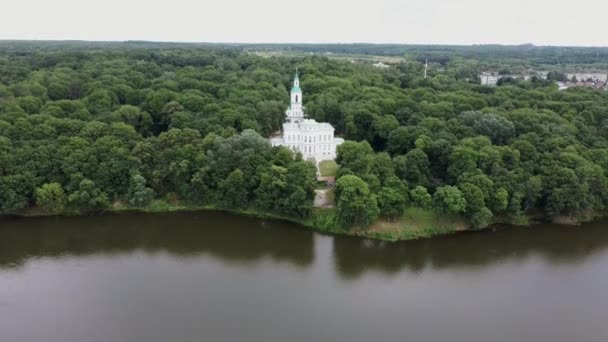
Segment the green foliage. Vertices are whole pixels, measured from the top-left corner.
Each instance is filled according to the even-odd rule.
[[[346,169],[358,176],[362,176],[369,173],[372,167],[373,159],[373,151],[368,142],[361,142],[347,141],[337,147],[337,157],[336,161],[342,169]]]
[[[64,209],[67,202],[67,197],[62,187],[59,183],[47,183],[36,189],[35,195],[36,203],[39,207],[43,208],[46,212],[54,214],[62,213]]]
[[[318,209],[312,212],[310,221],[309,221],[312,226],[322,232],[329,233],[343,233],[347,232],[340,225],[337,219],[335,210],[322,209]]]
[[[428,191],[425,187],[421,186],[415,186],[410,192],[410,197],[412,201],[413,202],[411,203],[420,208],[428,208],[431,206],[432,198]]]
[[[219,203],[223,208],[236,209],[244,208],[247,206],[248,198],[247,199],[248,194],[245,181],[243,177],[243,173],[240,169],[236,169],[231,172],[225,180],[220,183],[219,188],[221,195]]]
[[[447,213],[460,213],[465,211],[466,207],[466,200],[461,191],[457,187],[451,186],[438,187],[433,195],[434,206],[439,209],[444,211]]]
[[[429,180],[429,168],[430,164],[427,155],[421,150],[416,148],[407,153],[405,156],[397,156],[395,159],[395,167],[397,175],[402,179],[411,184],[417,184],[423,186],[428,186]]]
[[[128,200],[130,205],[137,207],[145,207],[153,200],[154,196],[154,190],[146,186],[146,179],[139,174],[134,174],[131,178],[129,186],[128,195]]]
[[[316,168],[310,163],[303,161],[295,161],[286,168],[279,166],[273,165],[266,171],[261,174],[259,186],[255,191],[255,201],[258,207],[265,210],[275,211],[281,214],[292,215],[298,217],[304,217],[310,214],[314,197],[315,178]]]
[[[78,189],[68,196],[68,202],[79,210],[80,210],[86,213],[97,213],[106,210],[110,204],[106,193],[100,190],[92,180],[84,179],[78,184]]]
[[[491,220],[493,216],[493,214],[488,208],[484,207],[472,215],[471,220],[472,223],[474,228],[478,228],[479,229],[484,228],[491,224]]]
[[[379,213],[378,205],[375,196],[371,193],[367,184],[357,176],[351,175],[347,175],[338,179],[336,186],[337,214],[340,224],[344,227],[362,226],[364,227],[369,225],[378,217]]]
[[[470,183],[463,183],[458,186],[466,202],[465,212],[469,215],[472,215],[480,210],[485,207],[484,195],[481,189],[475,185]]]
[[[377,197],[378,206],[380,211],[381,216],[387,217],[392,220],[396,219],[402,215],[404,211],[406,203],[406,200],[403,194],[398,190],[394,188],[388,187],[383,187],[379,193]]]
[[[453,47],[378,45],[200,46],[150,43],[0,42],[0,213],[18,213],[40,201],[35,190],[56,182],[68,195],[71,208],[97,212],[113,202],[134,199],[133,205],[163,208],[160,202],[150,200],[150,188],[159,199],[172,194],[170,205],[215,206],[244,208],[254,205],[263,210],[304,219],[312,214],[316,168],[285,148],[271,148],[266,138],[281,128],[294,64],[298,64],[309,117],[333,124],[338,135],[351,139],[338,148],[337,180],[354,175],[367,186],[368,213],[360,209],[362,217],[336,214],[337,223],[368,224],[380,208],[384,216],[397,218],[401,204],[463,214],[478,228],[492,221],[492,215],[519,222],[532,215],[550,220],[565,216],[578,219],[603,215],[608,202],[608,92],[579,88],[560,91],[549,80],[510,80],[496,87],[482,87],[475,83],[479,71],[491,70],[523,73],[530,69],[548,70],[550,80],[563,80],[566,72],[589,69],[607,70],[607,49],[543,47]],[[395,63],[385,70],[333,58],[303,55],[291,58],[264,58],[248,52],[289,48],[291,57],[299,52],[367,53],[401,56],[407,53],[408,63]],[[423,78],[423,63],[429,57],[428,79]],[[144,182],[133,180],[133,174],[140,174]],[[48,211],[60,210],[48,203]]]
[[[495,191],[493,195],[493,199],[491,208],[496,212],[500,212],[505,210],[508,206],[509,202],[509,195],[506,189],[504,188],[499,188],[499,189]]]
[[[0,213],[13,213],[18,211],[27,207],[29,203],[29,199],[32,198],[33,192],[33,180],[30,174],[26,172],[22,175],[0,176]]]

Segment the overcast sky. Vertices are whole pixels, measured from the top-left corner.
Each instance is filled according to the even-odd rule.
[[[608,0],[337,0],[196,0],[144,1],[122,0],[7,0],[2,6],[2,15],[0,19],[0,39],[68,39],[91,40],[139,40],[205,42],[272,42],[341,43],[362,42],[385,43],[478,44],[487,43],[514,44],[531,43],[539,45],[581,45],[608,46]]]

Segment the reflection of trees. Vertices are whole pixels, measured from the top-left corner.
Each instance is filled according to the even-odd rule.
[[[29,257],[72,255],[85,255],[97,253],[114,253],[129,252],[139,249],[149,252],[166,252],[178,256],[185,256],[207,254],[226,261],[241,263],[268,257],[278,261],[285,261],[302,266],[309,265],[313,259],[313,233],[293,227],[286,227],[289,223],[273,221],[269,222],[243,217],[214,212],[198,212],[200,213],[127,214],[88,217],[8,219],[0,219],[0,267],[21,266]]]
[[[151,253],[164,252],[183,257],[202,255],[209,255],[227,262],[245,263],[267,258],[303,266],[310,265],[314,258],[313,233],[284,222],[266,221],[214,212],[196,213],[128,214],[88,217],[9,219],[0,219],[0,267],[18,267],[32,257],[124,253],[141,250]],[[417,273],[425,268],[440,269],[450,268],[475,269],[510,260],[522,260],[533,255],[539,255],[548,262],[556,264],[577,263],[589,256],[608,247],[608,230],[605,223],[597,223],[578,228],[542,226],[531,228],[498,228],[494,231],[461,234],[433,239],[395,243],[344,237],[333,237],[333,256],[339,276],[355,279],[367,271],[377,271],[393,274],[405,269]]]
[[[345,278],[356,278],[369,269],[393,274],[405,268],[416,273],[426,267],[437,269],[451,268],[472,269],[484,267],[507,260],[521,260],[532,255],[539,255],[548,262],[556,264],[575,263],[580,262],[589,256],[608,247],[608,230],[605,223],[595,223],[576,228],[570,227],[544,225],[531,228],[498,227],[491,231],[466,233],[426,240],[392,243],[340,237],[334,239],[334,261],[338,272]]]

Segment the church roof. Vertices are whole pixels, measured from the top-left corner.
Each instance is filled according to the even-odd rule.
[[[333,131],[334,129],[332,125],[328,123],[320,122],[315,121],[317,120],[311,119],[305,119],[298,122],[287,122],[283,123],[284,130],[297,131]]]
[[[293,86],[291,90],[292,93],[297,92],[301,93],[302,92],[299,86]]]

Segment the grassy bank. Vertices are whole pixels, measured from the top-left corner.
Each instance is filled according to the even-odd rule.
[[[395,221],[380,220],[370,227],[369,233],[380,239],[393,241],[402,240],[408,240],[424,238],[429,238],[435,236],[451,234],[469,229],[470,225],[463,217],[456,215],[448,215],[431,210],[411,207],[406,209],[404,215]]]
[[[400,219],[393,221],[379,220],[369,228],[354,228],[348,229],[342,228],[337,222],[335,208],[315,208],[308,218],[301,219],[258,210],[253,208],[234,210],[210,206],[196,206],[177,203],[172,203],[162,200],[156,200],[144,208],[132,207],[117,203],[105,212],[110,213],[141,212],[152,214],[156,213],[186,211],[203,211],[207,210],[222,211],[240,215],[264,219],[282,220],[299,224],[314,231],[327,234],[352,236],[390,241],[398,241],[411,240],[449,234],[464,230],[468,227],[467,223],[463,218],[456,216],[447,216],[428,210],[416,208],[408,208],[405,213]],[[30,208],[17,214],[17,216],[29,217],[40,216],[53,216],[37,208]],[[76,211],[66,211],[57,215],[68,216],[78,216],[84,214]]]

